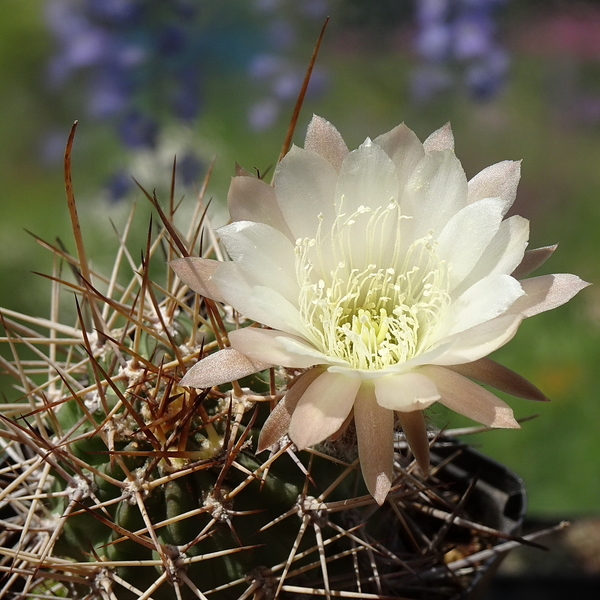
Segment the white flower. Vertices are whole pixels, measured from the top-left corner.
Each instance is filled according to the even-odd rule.
[[[526,252],[530,223],[519,215],[503,219],[514,200],[521,170],[519,162],[505,161],[489,167],[468,181],[454,153],[450,126],[441,127],[423,143],[403,124],[349,152],[337,129],[316,115],[309,126],[304,149],[293,147],[276,168],[273,186],[248,175],[233,178],[228,199],[232,223],[218,230],[231,261],[222,263],[200,258],[179,259],[171,264],[182,280],[200,294],[232,305],[239,313],[270,328],[247,327],[230,333],[231,348],[208,356],[188,371],[181,384],[207,388],[273,365],[308,369],[294,384],[266,422],[259,441],[259,450],[270,445],[286,432],[300,449],[318,443],[340,431],[354,416],[361,466],[368,489],[380,504],[391,487],[395,414],[423,471],[429,462],[428,443],[422,410],[436,401],[490,427],[518,427],[510,407],[472,379],[522,397],[545,400],[543,394],[519,375],[484,357],[512,339],[522,319],[565,303],[587,284],[574,275],[550,275],[517,281],[550,256],[553,246]]]

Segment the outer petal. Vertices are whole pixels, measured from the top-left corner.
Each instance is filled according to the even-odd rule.
[[[268,225],[246,221],[238,221],[219,229],[218,233],[230,256],[249,281],[272,289],[279,293],[291,303],[298,302],[299,288],[295,275],[295,265],[294,246],[286,236],[278,230]]]
[[[261,430],[258,442],[257,452],[261,452],[274,444],[284,435],[288,432],[289,425],[291,421],[292,415],[300,399],[308,387],[317,377],[323,373],[324,369],[317,368],[310,369],[297,378],[292,386],[281,401],[277,404],[266,421]]]
[[[334,166],[325,158],[316,152],[305,150],[294,146],[275,168],[274,186],[280,208],[294,238],[314,238],[321,214],[326,223],[332,223],[334,210],[333,201],[338,174]]]
[[[261,329],[253,327],[247,327],[230,332],[229,337],[232,347],[255,360],[290,368],[305,368],[320,364],[328,363],[328,357],[318,352],[307,342],[301,338],[289,335],[280,331]]]
[[[293,442],[301,449],[318,443],[335,433],[341,427],[353,406],[355,398],[361,383],[360,378],[351,378],[335,373],[325,372],[316,379],[308,388],[300,400],[293,414],[289,430],[289,435]]]
[[[408,444],[423,474],[428,474],[430,459],[429,446],[429,442],[424,415],[422,410],[416,410],[411,412],[399,411],[396,413]]]
[[[502,219],[501,207],[498,200],[493,198],[487,198],[466,206],[450,218],[438,237],[437,252],[441,259],[446,259],[452,267],[449,274],[451,291],[466,278],[473,269],[499,229]]]
[[[326,159],[339,171],[343,161],[348,153],[348,148],[341,135],[335,127],[330,122],[319,116],[314,114],[307,128],[304,149],[315,151]]]
[[[449,122],[434,132],[427,138],[423,144],[426,153],[441,150],[454,150],[454,138],[450,124]]]
[[[484,169],[469,181],[468,186],[468,202],[472,203],[484,198],[500,198],[503,209],[503,216],[514,203],[521,172],[520,161],[502,161]]]
[[[368,490],[379,505],[383,504],[392,484],[393,476],[394,430],[394,412],[382,407],[376,401],[373,385],[369,382],[365,382],[359,389],[354,406],[354,417],[357,435],[359,456],[362,473]]]
[[[246,176],[232,177],[227,199],[230,215],[232,221],[251,221],[268,225],[280,231],[293,241],[292,235],[280,209],[274,188],[256,177]]]
[[[522,260],[512,273],[512,276],[518,279],[522,279],[545,263],[546,261],[556,249],[558,245],[553,245],[530,250],[525,252]]]
[[[375,138],[374,143],[378,145],[385,151],[395,164],[397,177],[400,187],[400,192],[402,192],[412,173],[425,155],[423,145],[418,138],[415,133],[404,124],[401,124],[390,131]]]
[[[526,318],[555,308],[567,302],[582,289],[591,284],[582,280],[578,276],[571,274],[555,274],[541,276],[520,281],[525,293],[510,309],[510,313],[520,313]]]
[[[203,296],[219,302],[223,301],[222,295],[216,286],[211,280],[211,277],[215,271],[222,263],[219,261],[203,258],[195,257],[186,257],[170,261],[169,265],[180,279],[191,289],[197,293]]]
[[[225,348],[204,358],[190,368],[180,382],[180,385],[198,388],[208,388],[245,377],[274,365],[254,360],[232,348]]]
[[[378,404],[387,409],[409,412],[415,410],[421,410],[427,407],[439,399],[440,395],[433,382],[426,377],[416,372],[409,372],[398,375],[390,375],[374,379],[375,393]]]
[[[297,308],[283,296],[269,287],[252,285],[254,282],[249,281],[233,262],[222,263],[211,278],[221,293],[223,299],[237,310],[242,315],[270,327],[290,333],[304,335],[305,328]]]
[[[440,402],[452,410],[490,427],[507,428],[519,428],[520,426],[514,418],[512,409],[508,405],[488,391],[463,376],[442,367],[430,365],[421,368],[419,372],[432,380],[441,394]]]

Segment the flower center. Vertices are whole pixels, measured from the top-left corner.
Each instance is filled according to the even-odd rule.
[[[373,210],[361,207],[349,217],[342,214],[337,217],[330,231],[324,233],[320,224],[315,239],[303,238],[296,241],[296,271],[300,288],[299,308],[312,342],[321,351],[332,358],[341,359],[355,369],[377,370],[406,361],[428,348],[439,319],[450,302],[448,291],[448,265],[437,256],[431,234],[408,245],[402,243],[398,205],[392,202],[389,206]]]

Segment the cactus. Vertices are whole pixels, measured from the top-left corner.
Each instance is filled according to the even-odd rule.
[[[500,533],[474,524],[465,510],[463,489],[444,484],[436,467],[425,480],[398,431],[394,486],[382,508],[368,494],[358,467],[355,433],[351,425],[339,439],[299,452],[285,436],[270,452],[255,453],[258,432],[273,407],[300,373],[290,369],[271,369],[238,382],[201,391],[178,385],[188,366],[227,343],[227,331],[236,326],[239,315],[191,292],[167,269],[166,260],[193,253],[200,240],[210,240],[199,255],[219,258],[220,250],[207,218],[202,193],[186,232],[180,231],[172,192],[167,213],[149,193],[163,226],[151,229],[139,265],[127,245],[134,211],[117,243],[112,271],[106,275],[89,267],[71,187],[69,162],[71,137],[66,157],[67,193],[77,250],[76,255],[38,239],[55,255],[49,320],[3,310],[4,342],[12,358],[0,358],[2,370],[17,380],[20,399],[1,405],[0,520],[0,597],[23,598],[185,599],[304,598],[314,596],[362,598],[413,597],[451,597],[467,584],[444,563],[493,545]],[[73,326],[61,321],[61,289],[75,295]]]

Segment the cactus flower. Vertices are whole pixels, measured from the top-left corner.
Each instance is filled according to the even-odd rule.
[[[453,137],[448,124],[435,132],[423,143],[403,124],[350,152],[334,125],[316,115],[309,125],[304,148],[293,147],[277,166],[273,185],[246,174],[233,178],[228,198],[232,223],[217,230],[231,260],[223,262],[187,257],[170,263],[183,282],[200,294],[231,305],[237,312],[266,327],[245,327],[230,333],[231,347],[207,356],[188,371],[181,384],[204,388],[223,383],[273,365],[305,370],[268,418],[259,440],[259,450],[268,447],[286,433],[299,448],[309,447],[339,433],[354,418],[361,466],[367,489],[382,504],[392,484],[394,428],[397,419],[422,470],[427,471],[429,452],[423,410],[436,401],[489,427],[519,428],[510,407],[479,383],[525,398],[545,400],[544,394],[520,376],[485,357],[511,339],[524,318],[563,304],[587,284],[574,275],[562,274],[521,279],[553,253],[553,246],[527,251],[529,221],[519,216],[504,217],[514,201],[520,174],[520,162],[504,161],[487,168],[468,181],[453,148]]]

